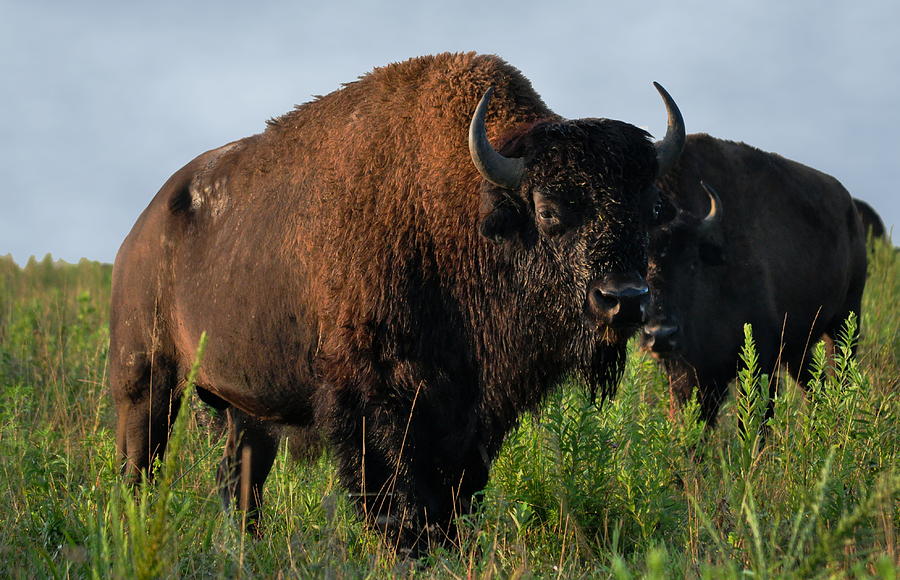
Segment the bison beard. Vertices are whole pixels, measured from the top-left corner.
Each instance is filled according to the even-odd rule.
[[[490,464],[520,414],[536,407],[562,376],[577,372],[594,388],[610,393],[621,375],[625,341],[639,322],[633,318],[646,290],[646,242],[655,193],[651,183],[684,138],[679,114],[665,92],[671,130],[656,149],[644,131],[625,123],[601,119],[566,121],[550,112],[521,73],[494,56],[443,54],[387,66],[272,121],[265,132],[201,155],[169,179],[136,223],[115,260],[111,324],[111,385],[118,412],[117,446],[129,477],[145,475],[164,448],[200,331],[210,334],[197,391],[206,402],[226,410],[230,433],[218,477],[224,501],[248,511],[253,528],[282,426],[321,434],[336,455],[341,480],[366,518],[404,548],[421,548],[431,528],[439,539],[453,536],[452,516],[470,509],[472,496],[486,484]],[[482,101],[487,120],[472,112],[490,86],[494,99]],[[478,132],[486,129],[503,145],[498,154]],[[471,120],[474,144],[471,155],[466,141]]]

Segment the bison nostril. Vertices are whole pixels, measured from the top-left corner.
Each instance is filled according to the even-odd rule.
[[[658,324],[644,326],[642,337],[642,347],[658,353],[665,353],[674,350],[677,346],[676,336],[678,329],[678,325]]]
[[[647,296],[649,291],[648,286],[644,283],[640,284],[637,284],[625,286],[614,290],[609,290],[608,292],[620,298],[640,300]]]
[[[649,296],[648,287],[643,277],[636,273],[628,274],[609,274],[594,283],[589,293],[589,305],[594,314],[603,317],[610,323],[617,325],[634,326],[639,324],[643,318],[643,311]]]
[[[610,313],[614,313],[620,305],[620,299],[616,294],[604,291],[598,288],[594,290],[594,301],[597,308]]]
[[[670,325],[668,326],[664,326],[660,328],[657,332],[658,336],[668,338],[674,335],[678,327],[674,325]]]

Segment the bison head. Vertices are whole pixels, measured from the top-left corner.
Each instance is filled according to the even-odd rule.
[[[687,349],[684,322],[695,323],[701,309],[704,291],[715,292],[717,281],[722,277],[721,268],[725,262],[723,250],[722,221],[723,211],[721,199],[710,185],[700,182],[709,198],[709,211],[704,217],[697,216],[677,207],[669,207],[672,218],[656,227],[651,233],[649,282],[652,289],[651,299],[641,337],[641,348],[660,358],[675,357]]]
[[[606,330],[611,342],[618,342],[617,329],[633,330],[640,324],[647,295],[647,234],[658,192],[653,184],[656,178],[665,173],[679,155],[684,143],[684,127],[680,112],[671,97],[661,86],[655,85],[664,99],[670,121],[665,139],[654,146],[647,132],[627,123],[605,119],[558,120],[539,122],[507,141],[499,152],[487,140],[484,120],[493,89],[488,90],[477,107],[470,125],[469,146],[474,164],[483,178],[480,234],[495,242],[525,249],[533,279],[525,282],[552,289],[536,307],[551,310],[556,303],[560,317],[578,311],[579,318]],[[572,308],[572,294],[578,297],[578,308]]]

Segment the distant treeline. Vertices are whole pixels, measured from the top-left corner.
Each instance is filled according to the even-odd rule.
[[[11,254],[0,256],[0,300],[14,296],[23,296],[23,291],[31,291],[38,287],[53,288],[66,291],[86,290],[92,292],[105,293],[107,298],[111,282],[112,264],[104,263],[83,258],[75,265],[62,260],[55,260],[48,252],[41,261],[32,255],[23,268],[17,265]]]

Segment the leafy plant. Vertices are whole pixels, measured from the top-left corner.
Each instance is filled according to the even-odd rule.
[[[436,549],[417,563],[406,561],[358,521],[328,455],[307,464],[293,463],[283,451],[267,483],[263,538],[251,541],[220,507],[213,476],[222,445],[219,430],[204,420],[199,403],[184,404],[156,484],[133,489],[122,484],[114,443],[114,419],[106,384],[110,266],[87,261],[72,266],[46,258],[20,266],[0,256],[0,457],[0,577],[398,577],[567,577],[664,578],[823,577],[896,578],[900,514],[900,265],[892,248],[873,243],[862,317],[851,317],[832,349],[821,343],[812,347],[812,378],[804,391],[783,378],[761,374],[750,328],[745,332],[744,364],[715,430],[704,430],[695,400],[670,418],[668,384],[654,362],[633,351],[616,398],[598,406],[587,399],[576,379],[565,381],[536,414],[524,417],[518,430],[507,438],[476,512],[460,518],[457,544]],[[771,418],[767,419],[769,381],[782,381]]]

